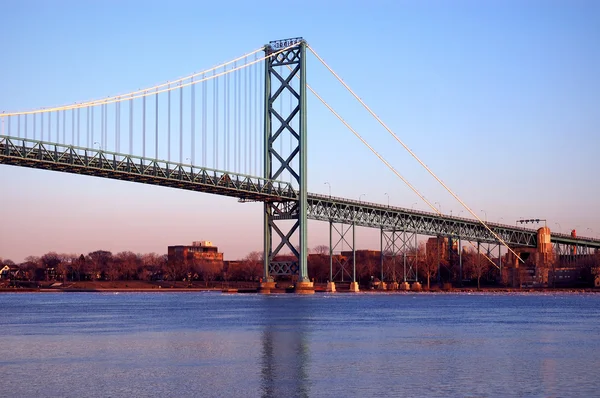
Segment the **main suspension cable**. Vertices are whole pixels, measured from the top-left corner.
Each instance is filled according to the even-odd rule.
[[[375,113],[371,109],[339,76],[315,51],[313,48],[307,45],[310,50],[317,58],[336,78],[363,106],[396,140],[398,142],[408,151],[410,155],[422,165],[437,182],[441,184],[461,205],[502,244],[521,261],[520,256],[508,246],[508,244],[497,234],[462,200],[416,155]]]

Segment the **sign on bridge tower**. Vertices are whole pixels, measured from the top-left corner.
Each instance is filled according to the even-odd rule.
[[[265,46],[265,53],[272,56],[267,58],[265,65],[264,177],[273,180],[289,179],[298,193],[297,200],[290,201],[264,202],[264,279],[266,283],[273,282],[273,276],[282,275],[297,275],[299,286],[306,286],[310,285],[307,273],[307,183],[306,84],[305,63],[306,43],[301,37],[271,42]],[[277,239],[275,246],[273,238]],[[290,252],[288,256],[281,255]]]

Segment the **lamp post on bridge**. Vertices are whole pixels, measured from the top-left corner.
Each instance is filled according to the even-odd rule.
[[[485,216],[484,221],[485,219],[486,224],[487,222],[487,212],[484,210],[480,210],[480,212],[483,212]]]
[[[97,145],[96,144],[99,146],[99,150],[102,151],[102,147],[100,143],[98,142],[94,142],[93,145]]]
[[[441,203],[437,202],[435,202],[433,203],[438,205],[438,207],[440,215],[442,214]]]
[[[586,228],[587,231],[588,229],[591,233],[593,237],[594,232],[592,228]]]
[[[366,196],[366,194],[362,193],[364,194],[360,194],[359,197],[359,204],[361,201],[362,196]]]
[[[389,201],[389,197],[388,193],[384,193],[385,196],[387,196],[387,207],[389,208],[390,206]]]
[[[412,210],[414,210],[414,206],[418,204],[418,202],[416,202],[412,204],[411,209]]]
[[[324,182],[324,184],[328,185],[329,189],[329,196],[331,199],[331,184],[328,182]]]

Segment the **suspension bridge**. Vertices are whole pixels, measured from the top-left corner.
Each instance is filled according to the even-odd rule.
[[[312,289],[307,269],[307,219],[329,222],[330,228],[330,268],[333,251],[344,241],[352,249],[354,284],[356,264],[354,230],[356,226],[379,229],[381,235],[382,277],[384,252],[396,256],[417,245],[417,235],[445,237],[455,241],[473,242],[490,247],[506,248],[519,258],[515,248],[538,248],[551,243],[557,252],[587,255],[600,249],[600,239],[571,236],[483,221],[466,206],[360,99],[302,38],[275,41],[233,60],[201,72],[148,88],[107,98],[35,110],[1,113],[0,164],[80,174],[170,187],[238,198],[242,202],[264,202],[264,289],[274,285],[274,277],[285,275],[297,276],[296,286],[299,291]],[[307,193],[307,89],[311,92],[433,210],[428,212],[317,194]],[[473,219],[443,215],[409,183],[306,82],[306,57],[309,50],[397,140],[424,167],[471,213]],[[290,251],[293,258],[282,260],[281,254]],[[416,279],[416,269],[410,269]]]

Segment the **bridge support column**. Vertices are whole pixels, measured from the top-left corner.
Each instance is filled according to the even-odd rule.
[[[265,61],[264,177],[270,180],[290,180],[298,192],[297,200],[266,202],[264,210],[264,280],[271,283],[277,275],[291,276],[296,282],[297,291],[304,293],[314,288],[308,277],[307,263],[307,152],[306,83],[306,65],[305,61],[306,43],[303,39],[298,38],[271,42],[263,49],[268,57]],[[291,252],[291,257],[279,254],[284,247]],[[277,246],[273,247],[273,231],[279,239]],[[283,143],[283,139],[287,137],[285,149]]]
[[[348,270],[350,258],[349,253],[344,254],[343,249],[344,242],[349,248],[353,250],[353,245],[346,238],[347,233],[350,232],[351,227],[344,224],[339,224],[339,228],[330,220],[329,242],[330,260],[330,283],[338,280],[343,283],[345,274],[348,278],[352,279],[352,276]],[[334,256],[333,253],[341,243],[340,254]],[[337,236],[335,243],[332,246],[333,240],[333,233],[335,232]],[[337,270],[333,273],[333,265],[335,262]]]

